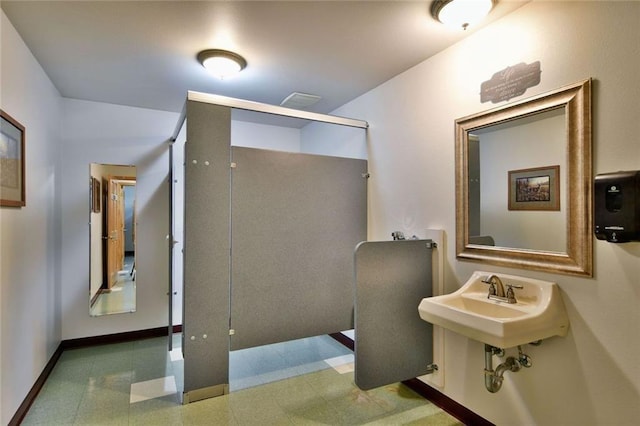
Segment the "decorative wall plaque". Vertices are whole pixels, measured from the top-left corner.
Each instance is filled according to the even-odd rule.
[[[530,64],[520,63],[506,68],[493,74],[491,79],[481,84],[481,103],[489,102],[496,103],[503,101],[507,101],[513,98],[524,94],[527,89],[539,84],[541,71],[540,66],[540,60]]]

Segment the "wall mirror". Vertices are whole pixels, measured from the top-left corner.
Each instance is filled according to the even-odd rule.
[[[544,94],[456,120],[456,253],[458,258],[506,266],[585,276],[592,276],[592,189],[591,124],[591,79]]]
[[[136,166],[91,163],[90,167],[89,180],[90,244],[89,315],[96,316],[119,313],[136,312],[136,271],[135,267],[136,245],[136,214],[135,210],[136,184]]]

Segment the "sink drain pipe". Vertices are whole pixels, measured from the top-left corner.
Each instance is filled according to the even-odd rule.
[[[512,356],[510,356],[502,363],[498,365],[495,371],[493,369],[493,360],[492,358],[494,354],[504,354],[504,350],[485,344],[485,368],[484,372],[485,376],[485,387],[489,392],[494,393],[498,392],[502,386],[504,373],[508,371],[517,372],[521,369],[521,365],[518,359]]]

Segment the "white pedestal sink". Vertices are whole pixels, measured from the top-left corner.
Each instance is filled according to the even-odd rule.
[[[500,348],[507,348],[525,344],[554,336],[564,336],[568,333],[569,322],[559,288],[556,283],[517,276],[480,271],[476,271],[459,291],[446,295],[424,298],[418,308],[421,319],[453,331],[475,340]],[[488,298],[489,286],[482,281],[495,274],[503,283],[506,291],[507,285],[523,286],[515,291],[516,303],[509,303]]]

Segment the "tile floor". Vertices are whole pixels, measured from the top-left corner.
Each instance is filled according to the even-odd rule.
[[[458,421],[400,383],[364,392],[353,384],[353,354],[327,335],[230,353],[230,394],[181,406],[183,363],[179,349],[168,353],[166,338],[158,338],[65,351],[23,421],[25,425],[251,425],[461,425]],[[179,336],[174,336],[174,344],[179,345]]]

